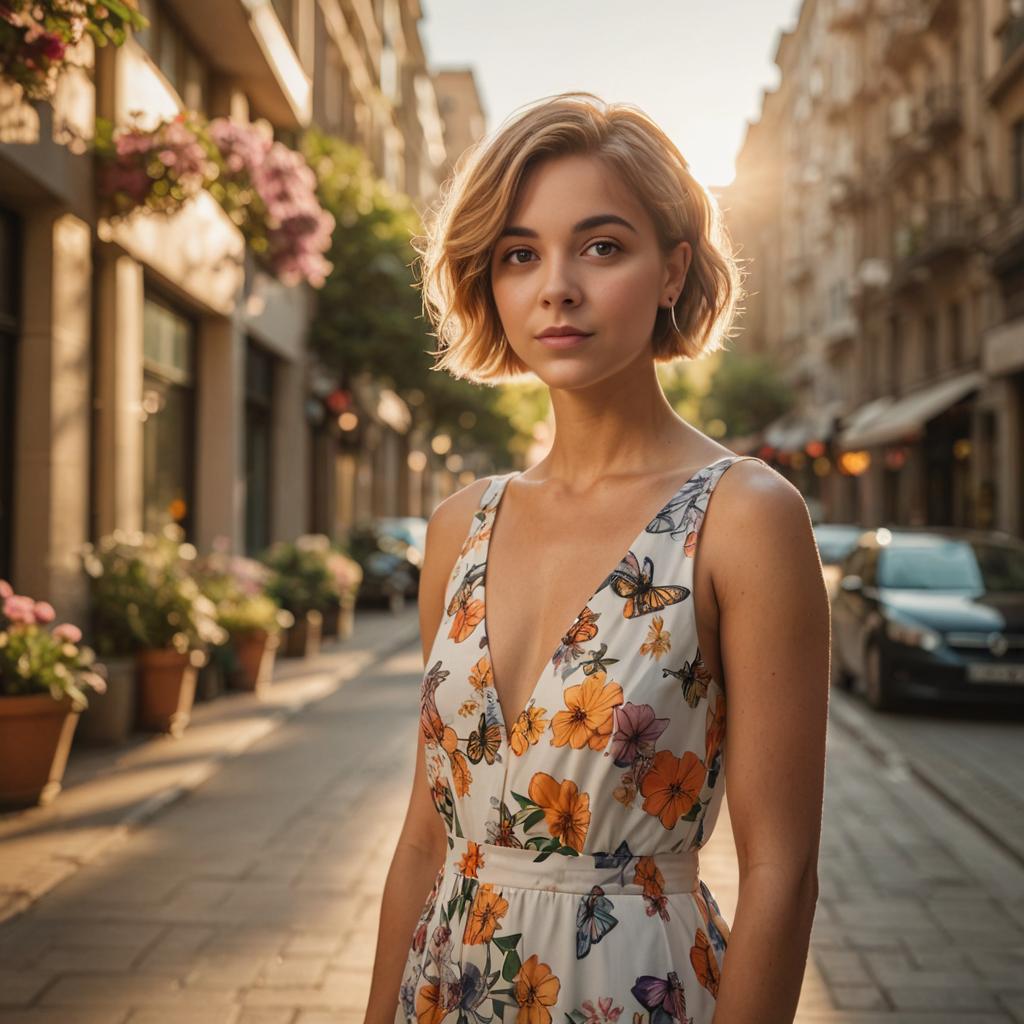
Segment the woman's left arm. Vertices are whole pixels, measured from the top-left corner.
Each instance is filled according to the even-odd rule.
[[[823,800],[829,683],[830,610],[818,552],[805,500],[787,480],[766,467],[743,461],[720,480],[711,531],[701,534],[702,555],[708,557],[719,611],[720,649],[726,695],[726,733],[724,759],[726,798],[740,867],[738,901],[721,975],[714,1024],[792,1024],[804,974],[818,891],[817,867]]]

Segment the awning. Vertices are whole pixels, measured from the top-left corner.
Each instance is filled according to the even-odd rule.
[[[792,452],[803,451],[805,445],[812,441],[827,441],[834,433],[834,422],[844,404],[842,400],[837,400],[810,411],[790,411],[769,424],[764,431],[764,443],[782,452]]]
[[[851,417],[839,440],[840,447],[844,449],[867,447],[898,441],[915,439],[923,429],[925,424],[952,406],[961,399],[984,385],[987,376],[979,371],[973,371],[920,390],[896,400],[887,396],[865,406]]]

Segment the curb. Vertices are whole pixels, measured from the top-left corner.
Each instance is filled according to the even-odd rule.
[[[239,728],[239,734],[216,752],[188,766],[179,779],[127,807],[123,815],[108,826],[104,835],[74,855],[62,858],[68,869],[52,875],[36,887],[0,890],[0,927],[14,919],[76,872],[81,867],[94,861],[118,843],[127,839],[137,829],[202,786],[226,763],[244,753],[255,744],[303,712],[311,705],[328,697],[375,662],[398,653],[419,639],[418,619],[412,615],[412,625],[401,624],[383,640],[361,649],[342,649],[321,654],[308,669],[308,677],[324,676],[330,679],[312,693],[283,705],[254,722],[248,722]],[[336,654],[345,654],[344,663],[333,667],[324,666],[320,663]],[[136,769],[129,767],[96,774],[108,777],[120,771],[127,775]],[[156,736],[149,742],[158,742],[165,737]],[[37,811],[41,808],[27,808],[26,812]],[[16,820],[18,812],[8,820]]]

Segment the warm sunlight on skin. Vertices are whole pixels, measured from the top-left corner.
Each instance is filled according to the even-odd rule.
[[[607,382],[638,361],[653,362],[651,341],[658,309],[680,296],[692,254],[689,242],[680,242],[668,255],[660,249],[653,220],[616,173],[598,158],[590,156],[564,156],[542,161],[525,176],[505,232],[490,258],[492,289],[500,318],[514,353],[549,387],[576,390]],[[563,349],[546,346],[536,336],[548,327],[571,325],[591,334],[580,343]],[[606,217],[620,218],[600,224]]]

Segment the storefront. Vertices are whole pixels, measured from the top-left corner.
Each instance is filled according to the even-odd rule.
[[[248,555],[256,556],[266,548],[271,539],[272,460],[274,357],[250,338],[246,347],[244,461],[245,483],[245,550]]]
[[[12,518],[14,477],[15,373],[16,344],[18,333],[18,293],[17,254],[19,250],[17,219],[9,211],[0,210],[0,579],[6,579],[11,575]]]
[[[143,427],[143,530],[156,532],[170,522],[181,524],[188,538],[194,537],[194,488],[196,402],[195,398],[196,326],[190,318],[157,296],[147,292],[144,302],[144,347],[142,405]]]

